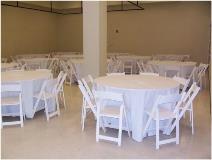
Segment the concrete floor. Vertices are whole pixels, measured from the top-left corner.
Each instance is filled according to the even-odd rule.
[[[2,131],[1,152],[2,158],[19,158],[23,159],[36,158],[57,158],[61,159],[66,158],[131,158],[181,158],[181,159],[188,158],[204,158],[211,159],[211,131],[210,102],[210,98],[209,91],[206,89],[200,92],[195,100],[194,107],[195,134],[191,135],[191,129],[188,125],[188,119],[182,119],[180,126],[180,145],[170,144],[161,146],[160,150],[155,150],[155,136],[149,137],[144,139],[143,142],[139,143],[128,137],[126,132],[123,133],[122,146],[120,147],[113,143],[101,141],[96,144],[95,137],[95,122],[92,115],[89,116],[86,122],[85,131],[81,132],[80,116],[81,118],[81,94],[76,84],[71,86],[66,85],[65,90],[66,98],[68,102],[68,108],[66,111],[61,106],[61,116],[52,118],[49,122],[47,122],[43,111],[36,113],[34,119],[27,119],[24,123],[24,127],[22,128],[14,126],[3,128]],[[115,130],[109,130],[109,133],[115,133]]]

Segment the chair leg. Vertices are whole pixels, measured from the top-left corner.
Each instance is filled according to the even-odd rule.
[[[59,117],[60,113],[59,103],[58,96],[56,95],[55,99],[56,97],[56,107],[57,111],[56,111]]]
[[[64,91],[63,89],[62,94],[63,104],[66,111],[66,103]]]
[[[126,113],[125,108],[124,111],[124,115],[126,123],[126,126],[128,130],[128,135],[130,138],[130,132],[129,125]]]
[[[119,118],[119,126],[118,139],[118,146],[121,146],[122,132],[122,125],[123,121],[122,114],[123,114],[122,112]]]
[[[96,129],[96,142],[99,142],[99,124],[100,126],[99,121],[100,117],[98,116],[97,116]]]
[[[83,105],[82,112],[82,131],[84,131],[85,123],[86,114],[86,110],[84,106]]]
[[[192,132],[192,136],[194,133],[194,125],[193,112],[193,107],[192,105],[191,112],[191,120]]]
[[[47,121],[49,121],[49,117],[48,112],[47,102],[45,98],[44,102],[45,104],[45,112]]]
[[[157,118],[156,123],[156,149],[159,149],[159,120]]]
[[[177,116],[176,119],[176,144],[179,144],[179,116]]]
[[[20,105],[20,118],[21,126],[22,128],[24,124],[23,123],[23,118],[22,105]]]

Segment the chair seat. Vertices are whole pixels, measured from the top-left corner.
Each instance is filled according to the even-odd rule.
[[[16,105],[20,104],[19,97],[7,97],[5,98],[1,98],[1,104],[2,106],[9,105]]]
[[[164,120],[169,119],[177,117],[176,116],[173,112],[165,108],[161,107],[159,109],[159,120]],[[150,109],[146,109],[145,111],[150,117],[151,111],[151,107]],[[156,112],[154,112],[154,114],[152,118],[155,120],[156,120]]]
[[[120,116],[120,108],[119,107],[109,106],[105,106],[100,112],[100,116],[104,116],[109,117],[119,118]]]
[[[45,95],[46,99],[54,98],[55,95],[54,94],[45,92]],[[39,97],[39,93],[36,93],[33,97],[38,99]],[[43,95],[42,97],[41,95],[41,100],[45,100]]]

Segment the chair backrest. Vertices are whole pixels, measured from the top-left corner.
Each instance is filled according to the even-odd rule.
[[[21,84],[20,83],[16,83],[6,84],[2,83],[4,84],[1,84],[1,92],[21,92],[22,90]]]
[[[125,72],[121,73],[106,73],[107,76],[118,75],[125,75]]]
[[[60,82],[64,74],[65,74],[64,71],[60,71],[59,75],[58,73],[57,81]]]
[[[80,78],[78,74],[77,73],[75,66],[71,61],[68,61],[67,64],[69,67],[71,72],[73,73],[77,80]]]
[[[98,114],[103,107],[104,109],[105,103],[111,102],[109,101],[118,102],[118,104],[117,105],[121,107],[119,108],[121,112],[124,108],[124,99],[123,94],[111,92],[105,91],[95,91],[94,93],[95,99],[97,106],[97,112]]]
[[[165,95],[159,95],[156,100],[151,111],[151,114],[154,114],[154,112],[159,113],[157,112],[158,110],[158,109],[161,105],[163,106],[165,104],[171,104],[174,109],[173,108],[173,112],[176,112],[178,109],[181,103],[181,96],[178,92],[177,94]]]
[[[143,68],[141,67],[143,66],[141,66],[139,61],[136,62],[136,63],[138,67],[139,71],[140,72],[144,72]]]
[[[204,75],[208,67],[208,64],[206,64],[200,63],[199,67],[198,68],[198,78]]]
[[[78,87],[79,87],[81,92],[83,96],[83,100],[87,101],[86,102],[90,107],[95,116],[96,116],[96,109],[95,108],[96,104],[95,99],[91,99],[91,98],[88,93],[81,80],[78,80]]]
[[[68,73],[63,73],[62,77],[61,77],[59,81],[57,77],[57,81],[56,92],[58,94],[61,89],[63,86],[63,84],[66,78],[67,74]],[[60,74],[60,76],[61,76],[61,75]]]
[[[189,103],[187,104],[190,105],[198,93],[200,89],[201,88],[197,86],[196,82],[194,82],[190,88],[186,93],[184,97],[183,96],[183,100],[184,104],[185,102]]]
[[[124,101],[123,96],[123,94],[111,92],[105,91],[95,91],[94,93],[95,99],[105,100],[109,100],[113,101],[122,102]]]
[[[175,76],[172,78],[183,86],[182,92],[181,93],[185,92],[189,84],[190,80],[191,79],[187,79],[180,77]]]
[[[139,75],[148,75],[155,76],[159,76],[159,74],[158,73],[146,72],[140,72]]]
[[[179,121],[182,118],[186,111],[191,105],[193,102],[193,101],[197,95],[200,89],[201,88],[197,86],[195,82],[194,82],[188,91],[183,93],[182,96],[181,101],[182,99],[183,107],[180,112],[179,115]],[[171,126],[169,131],[166,132],[171,133],[175,127],[176,125],[176,120]],[[180,106],[182,106],[181,104]]]
[[[88,95],[92,98],[94,98],[94,96],[92,92],[93,82],[93,77],[92,79],[90,75],[90,77],[88,76],[85,77],[81,79],[81,80],[84,86],[87,91]]]

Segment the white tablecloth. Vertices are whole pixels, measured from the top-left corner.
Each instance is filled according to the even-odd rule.
[[[149,62],[147,63],[152,65],[154,71],[159,73],[161,75],[165,75],[165,71],[168,70],[174,70],[178,71],[181,77],[187,78],[191,73],[196,64],[196,62],[188,62],[172,61],[147,61]]]
[[[77,75],[78,73],[79,78],[85,77],[84,76],[84,59],[80,58],[76,58],[78,59],[72,59],[70,60],[73,64],[76,70]]]
[[[147,116],[145,116],[144,112],[144,108],[148,107],[152,107],[158,95],[163,95],[180,92],[179,91],[179,83],[169,78],[166,78],[158,76],[153,76],[133,75],[125,75],[121,76],[112,76],[100,77],[96,79],[95,80],[94,90],[109,91],[120,93],[124,94],[125,103],[126,107],[127,117],[130,124],[130,128],[132,132],[132,138],[137,141],[141,142],[143,138],[142,134],[147,120]],[[115,124],[112,123],[117,123],[113,120],[107,123]]]
[[[44,80],[48,79],[52,76],[51,73],[44,71],[10,71],[6,72],[2,72],[1,84],[2,83],[15,83],[20,82],[22,86],[22,92],[23,110],[24,114],[26,114],[26,117],[31,118],[33,118],[33,93],[37,93],[39,92]],[[8,107],[3,110],[3,113],[8,112],[16,112],[15,107],[11,108]],[[55,106],[49,106],[50,111],[54,109]],[[38,110],[42,109],[43,108],[38,108]]]
[[[7,71],[5,70],[16,68],[18,65],[19,67],[19,64],[14,62],[10,63],[1,63],[1,71]]]

